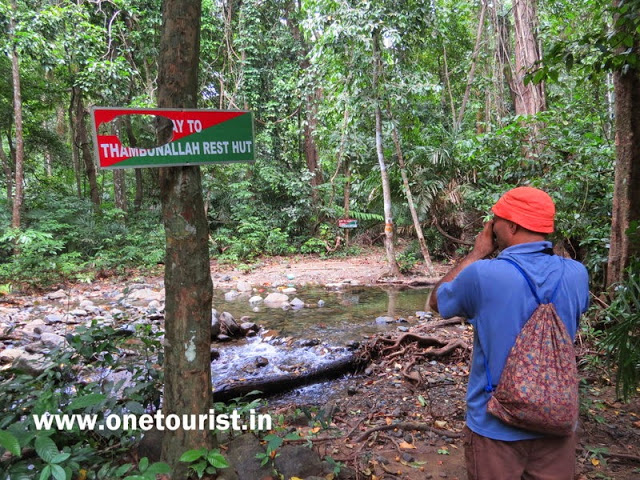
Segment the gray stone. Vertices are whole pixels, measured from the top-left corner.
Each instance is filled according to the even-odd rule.
[[[151,310],[161,311],[161,303],[157,300],[151,300],[147,306],[148,309]]]
[[[225,293],[224,297],[226,302],[227,301],[229,302],[235,300],[240,294],[239,292],[235,290],[231,290],[231,291]]]
[[[269,364],[269,360],[266,358],[261,356],[257,356],[259,357],[256,357],[254,363],[257,368],[258,366],[258,368],[267,366]]]
[[[271,475],[271,468],[268,464],[261,466],[261,460],[255,457],[257,453],[266,453],[264,448],[253,434],[249,433],[240,436],[232,440],[228,445],[228,449],[226,455],[231,467],[220,471],[221,475],[229,475],[235,471],[238,480],[258,480]],[[235,477],[225,476],[224,478],[230,479]],[[218,475],[218,479],[223,478]]]
[[[396,320],[393,317],[389,316],[380,316],[375,319],[375,323],[378,324],[385,324],[392,323]]]
[[[251,322],[244,322],[240,324],[241,331],[242,330],[245,335],[251,331],[256,332],[258,331],[258,327],[255,323]]]
[[[71,310],[69,313],[72,315],[77,316],[84,316],[88,315],[88,312],[86,310],[78,308],[78,309]]]
[[[222,333],[230,336],[231,337],[238,336],[242,334],[242,330],[233,317],[229,312],[224,312],[220,315],[221,331]]]
[[[398,331],[403,332],[407,332],[409,331],[409,327],[405,326],[398,326],[397,329]]]
[[[220,334],[217,336],[217,340],[220,342],[226,342],[232,340],[230,339],[232,338],[225,334]]]
[[[55,292],[49,293],[46,297],[49,299],[54,300],[65,299],[69,296],[67,294],[64,290],[60,289]]]
[[[295,309],[299,309],[304,308],[305,304],[303,301],[296,297],[290,303],[291,306]]]
[[[287,295],[291,294],[295,294],[297,291],[297,289],[292,287],[289,287],[282,290],[283,295],[284,294],[288,294]]]
[[[220,334],[221,328],[219,317],[212,312],[211,333],[211,338],[212,340],[216,338]]]
[[[63,321],[63,317],[61,315],[57,314],[52,314],[44,316],[44,320],[47,324],[51,324],[60,323]]]
[[[40,354],[33,354],[23,353],[14,361],[13,366],[16,369],[25,373],[35,376],[39,375],[48,369],[52,367],[52,363],[46,360],[45,356]]]
[[[287,304],[289,299],[288,295],[279,292],[275,292],[269,294],[264,300],[264,304],[269,307],[272,307],[276,308],[281,307],[285,304]]]
[[[321,308],[325,306],[325,301],[323,300],[318,300],[317,306]]]
[[[406,462],[410,463],[415,461],[415,458],[411,455],[408,453],[404,452],[401,456],[402,460],[403,460]]]
[[[284,445],[280,450],[280,455],[274,459],[274,464],[277,471],[287,479],[294,477],[305,478],[311,476],[322,476],[326,473],[326,467],[321,460],[318,454],[310,448],[299,445]]]
[[[79,304],[79,308],[86,309],[89,307],[93,307],[94,306],[94,302],[90,301],[92,300],[84,299]]]
[[[237,290],[240,292],[251,292],[253,289],[251,284],[245,281],[239,281],[236,286]]]
[[[11,364],[18,358],[25,353],[24,350],[15,348],[8,348],[1,351],[0,354],[0,364]]]
[[[128,299],[150,301],[155,300],[160,301],[164,300],[165,294],[164,289],[157,291],[150,288],[143,288],[131,291],[128,295]]]
[[[53,348],[62,347],[65,343],[65,338],[59,335],[52,333],[44,332],[41,336],[41,342],[46,346]]]
[[[253,296],[249,299],[249,303],[252,305],[255,305],[263,302],[263,298],[261,296],[257,295],[254,296]]]

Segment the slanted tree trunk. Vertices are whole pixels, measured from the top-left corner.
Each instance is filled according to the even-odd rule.
[[[640,71],[630,67],[626,73],[614,72],[615,104],[615,129],[616,157],[611,235],[606,284],[610,286],[625,279],[624,271],[629,264],[632,257],[640,258],[640,230],[636,230],[635,239],[630,238],[627,231],[633,222],[640,222],[640,118],[637,114],[640,110]],[[635,50],[640,46],[640,41],[636,35]]]
[[[400,167],[403,184],[409,208],[420,247],[424,260],[428,275],[433,275],[433,264],[431,259],[429,250],[427,246],[412,196],[402,150],[398,133],[396,126],[394,124],[392,132],[392,135],[396,150],[398,161]]]
[[[98,186],[96,169],[89,141],[85,120],[86,115],[83,98],[82,91],[74,87],[75,92],[74,96],[75,100],[75,143],[80,152],[84,164],[90,191],[90,198],[95,206],[100,206],[100,191]]]
[[[386,163],[384,155],[382,140],[382,123],[380,101],[378,90],[382,64],[380,56],[379,32],[375,31],[373,35],[373,84],[375,111],[375,139],[377,155],[380,169],[383,197],[385,224],[385,247],[389,269],[388,274],[391,276],[399,276],[400,272],[395,255],[394,236],[394,229],[390,186]]]
[[[513,6],[515,42],[515,69],[512,89],[515,94],[515,109],[516,115],[534,115],[546,109],[546,103],[543,83],[534,84],[532,81],[525,85],[524,79],[529,70],[541,59],[536,33],[537,20],[536,7],[536,0],[515,0]]]
[[[12,213],[12,227],[18,229],[21,225],[21,211],[24,194],[23,192],[24,152],[23,120],[22,116],[23,110],[22,104],[20,74],[20,66],[15,37],[12,40],[12,46],[11,57],[12,69],[13,99],[16,139],[14,171],[15,173],[15,190],[13,198]],[[18,11],[15,0],[11,2],[12,9],[12,13],[10,17],[10,29],[13,38],[15,30],[15,16]]]
[[[165,309],[165,331],[164,396],[163,411],[165,415],[207,414],[212,405],[210,355],[212,288],[208,249],[208,226],[204,212],[200,168],[196,166],[160,168],[159,183],[166,240],[165,277],[166,304]],[[197,81],[200,41],[201,0],[165,0],[163,4],[158,75],[158,107],[163,108],[197,108],[198,88]],[[162,457],[173,469],[173,479],[187,478],[186,465],[178,460],[185,450],[212,447],[214,439],[209,430],[178,430],[165,432],[162,447]]]

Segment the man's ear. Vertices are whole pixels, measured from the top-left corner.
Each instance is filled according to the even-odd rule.
[[[521,228],[519,225],[514,222],[510,221],[508,221],[509,223],[509,232],[513,235],[515,235],[519,228]]]

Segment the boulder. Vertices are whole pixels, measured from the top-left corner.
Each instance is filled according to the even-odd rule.
[[[277,292],[268,294],[264,300],[264,304],[269,307],[277,308],[281,307],[285,304],[288,304],[289,297],[285,294]]]
[[[274,460],[274,465],[276,469],[285,479],[289,479],[293,477],[306,478],[312,476],[322,477],[328,473],[326,466],[315,451],[305,446],[297,445],[285,445],[280,448],[280,455],[276,456]]]
[[[221,332],[231,337],[238,336],[242,334],[242,330],[233,317],[229,312],[223,312],[220,316]]]
[[[15,348],[8,348],[1,351],[0,354],[0,364],[11,364],[18,358],[25,353],[24,350]]]
[[[269,464],[261,466],[261,460],[255,457],[257,453],[265,453],[265,448],[261,445],[259,440],[251,433],[245,433],[232,440],[228,445],[228,449],[226,455],[231,468],[220,470],[220,475],[217,476],[218,480],[222,478],[229,479],[237,478],[239,480],[258,480],[267,477],[271,475],[271,468]],[[236,476],[232,476],[235,472]]]
[[[263,298],[261,296],[257,295],[256,296],[252,296],[249,300],[249,302],[251,305],[255,305],[259,304],[263,302]]]
[[[245,281],[239,281],[236,286],[237,290],[240,292],[251,292],[253,289],[251,284]]]
[[[296,297],[290,303],[291,307],[295,309],[299,309],[304,308],[305,304],[303,301]]]
[[[230,290],[232,291],[226,292],[224,296],[225,300],[229,302],[234,300],[238,297],[240,296],[240,292],[239,292],[235,290]]]
[[[62,347],[66,341],[64,337],[55,333],[43,332],[40,339],[45,346],[52,348]]]
[[[60,289],[56,291],[51,293],[49,293],[46,297],[49,299],[54,300],[65,299],[69,296],[67,294],[64,290]]]

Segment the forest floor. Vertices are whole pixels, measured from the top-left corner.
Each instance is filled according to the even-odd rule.
[[[322,456],[329,456],[358,472],[357,478],[413,480],[435,478],[466,479],[461,431],[464,424],[464,402],[470,352],[458,349],[451,355],[436,358],[423,356],[424,350],[416,347],[396,349],[392,355],[375,359],[365,373],[341,380],[323,405],[278,404],[274,413],[282,414],[287,426],[306,435],[317,435],[314,446]],[[578,354],[583,360],[580,364],[591,367],[581,369],[581,396],[582,410],[577,450],[577,480],[602,479],[631,480],[640,478],[640,396],[626,404],[617,399],[612,380],[613,374],[602,367],[598,370],[586,360],[594,351],[581,335],[578,342]],[[362,284],[385,282],[425,285],[435,283],[451,266],[437,264],[435,275],[426,275],[422,266],[406,277],[394,279],[384,276],[387,270],[384,250],[371,250],[357,257],[325,259],[305,256],[264,259],[245,273],[214,262],[211,267],[214,280],[230,276],[256,285],[277,283],[284,275],[297,285],[314,284],[324,285],[348,280]],[[468,345],[473,343],[471,326],[456,324],[446,326],[434,331],[423,324],[411,329],[410,333],[423,336],[427,333],[448,339],[463,339]],[[309,414],[301,415],[301,407],[315,408],[315,427],[308,427]]]

